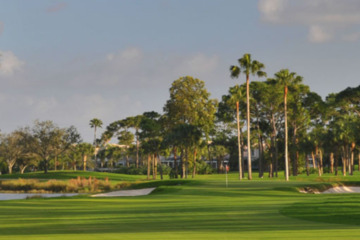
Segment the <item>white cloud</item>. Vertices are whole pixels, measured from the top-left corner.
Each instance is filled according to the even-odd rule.
[[[181,65],[182,66],[178,67],[177,71],[180,72],[188,73],[188,75],[199,74],[203,74],[214,71],[217,67],[219,63],[219,60],[217,56],[212,56],[208,57],[203,54],[197,54],[181,60]],[[175,68],[177,68],[176,65]]]
[[[10,51],[0,51],[0,74],[3,75],[7,76],[12,75],[17,71],[21,70],[23,65],[24,65],[24,62],[18,59],[16,55],[14,55],[14,53]]]
[[[259,3],[258,7],[261,13],[263,13],[263,17],[265,21],[276,22],[277,22],[281,20],[280,17],[281,13],[284,9],[285,8],[286,0],[260,0]]]
[[[337,0],[303,0],[299,1],[281,0],[260,0],[258,6],[263,21],[268,23],[288,25],[300,25],[308,27],[309,31],[308,36],[309,41],[319,43],[339,39],[337,40],[358,39],[355,37],[349,37],[352,33],[343,33],[344,30],[350,27],[360,25],[360,1],[356,0],[347,0],[346,2]]]
[[[153,110],[160,112],[169,95],[168,91],[173,81],[183,76],[190,75],[205,81],[209,91],[213,92],[210,86],[216,86],[215,91],[224,92],[233,82],[229,80],[218,86],[220,80],[229,78],[225,66],[221,66],[219,57],[215,55],[206,55],[202,53],[184,54],[166,54],[158,52],[146,52],[136,47],[132,47],[120,51],[116,51],[96,57],[77,59],[65,65],[58,65],[56,69],[44,69],[42,65],[35,69],[30,65],[20,74],[13,76],[11,81],[4,81],[4,85],[0,92],[0,112],[2,113],[3,131],[9,132],[17,127],[31,124],[34,119],[45,120],[51,120],[63,127],[73,125],[79,129],[85,141],[92,141],[93,133],[89,126],[89,120],[95,117],[102,119],[105,127],[112,122],[130,116]]]
[[[81,71],[77,72],[75,79],[71,82],[75,86],[86,84],[91,84],[104,87],[113,86],[120,84],[125,88],[151,87],[155,84],[172,81],[181,76],[189,75],[204,76],[209,76],[216,70],[219,64],[219,58],[215,55],[211,56],[207,56],[201,53],[189,55],[168,55],[160,53],[144,53],[140,48],[129,48],[122,51],[108,54],[91,65],[81,67]]]
[[[322,27],[318,25],[313,25],[315,26],[310,26],[308,37],[308,40],[311,42],[318,43],[322,43],[331,40],[332,36],[329,32],[328,32]]]

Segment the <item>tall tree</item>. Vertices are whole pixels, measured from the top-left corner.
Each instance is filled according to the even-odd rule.
[[[237,140],[238,152],[238,160],[239,180],[241,180],[243,175],[243,171],[242,164],[243,166],[242,153],[242,133],[241,129],[242,127],[242,123],[240,120],[240,108],[245,110],[246,99],[244,98],[246,89],[246,87],[244,86],[235,85],[234,87],[230,87],[229,92],[228,90],[228,95],[223,95],[222,100],[219,104],[218,111],[216,115],[218,120],[225,124],[233,123],[236,119]]]
[[[188,76],[186,76],[174,81],[170,89],[170,98],[166,103],[164,107],[168,129],[169,131],[181,124],[186,124],[198,127],[207,141],[209,140],[209,134],[214,125],[215,114],[217,105],[217,101],[214,99],[209,99],[210,93],[206,90],[204,81]]]
[[[302,77],[301,76],[297,76],[295,72],[291,72],[287,69],[283,69],[276,73],[275,74],[275,78],[280,84],[284,86],[284,121],[285,127],[284,125],[285,139],[285,178],[287,182],[289,179],[289,173],[288,148],[288,131],[287,110],[287,103],[288,87],[291,85],[298,83],[302,81]]]
[[[101,128],[103,124],[102,120],[95,118],[92,119],[92,121],[91,119],[89,124],[91,128],[94,128],[94,146],[96,142],[96,136],[97,128]]]
[[[94,128],[94,140],[93,144],[95,148],[94,154],[95,162],[97,161],[97,150],[98,152],[97,146],[98,148],[97,143],[96,136],[97,128],[101,128],[103,124],[102,120],[101,120],[97,118],[92,118],[94,119],[91,119],[89,124],[91,128]]]
[[[132,147],[132,146],[134,139],[134,134],[129,131],[125,130],[124,130],[120,132],[119,131],[118,138],[119,144],[125,145],[124,152],[125,150],[126,162],[126,167],[128,167],[130,166],[129,159],[129,154]]]
[[[150,173],[151,169],[150,165],[150,161],[152,158],[152,167],[153,179],[157,179],[157,169],[158,163],[159,157],[158,159],[158,154],[160,150],[162,139],[162,125],[160,121],[161,114],[153,111],[151,112],[145,112],[141,121],[140,126],[141,131],[139,134],[141,141],[141,146],[148,155],[148,178],[150,177]],[[160,168],[161,180],[162,178],[162,169],[160,164]]]
[[[250,74],[254,76],[262,77],[266,77],[266,72],[262,71],[265,67],[266,66],[262,63],[256,60],[252,60],[251,58],[251,54],[245,53],[242,58],[238,59],[239,65],[240,66],[234,66],[234,65],[230,67],[231,77],[233,78],[237,78],[239,77],[241,72],[245,73],[246,79],[246,85],[247,107],[247,141],[248,163],[248,179],[250,180],[252,179],[251,156],[251,150],[250,127],[250,97],[249,90]]]
[[[66,151],[68,149],[74,144],[79,143],[81,140],[80,136],[76,129],[73,126],[66,129],[64,128],[60,128],[51,121],[35,121],[34,125],[31,129],[31,134],[27,136],[33,150],[33,153],[37,155],[42,159],[44,167],[44,173],[47,173],[48,169],[49,160],[57,154],[60,148],[60,152]]]
[[[25,149],[23,143],[23,135],[20,130],[10,133],[12,134],[1,135],[0,149],[0,153],[3,158],[5,161],[8,167],[9,174],[12,174],[12,170],[17,161],[22,157],[24,157],[25,153]]]
[[[88,159],[88,157],[93,156],[95,150],[92,144],[86,143],[80,143],[75,146],[75,151],[81,156],[83,164],[83,171],[86,171],[87,167]]]

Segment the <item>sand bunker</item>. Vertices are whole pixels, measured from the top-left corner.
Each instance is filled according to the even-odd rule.
[[[0,193],[0,200],[14,200],[25,199],[35,197],[49,198],[52,197],[69,197],[78,195],[78,193],[62,193],[44,194],[39,194],[21,193]]]
[[[360,193],[360,187],[352,186],[337,186],[328,189],[322,192],[318,191],[318,190],[306,187],[305,189],[299,191],[299,192],[304,193],[322,194],[335,194],[352,193]]]
[[[123,197],[138,196],[142,196],[150,194],[156,188],[144,188],[146,189],[128,190],[124,190],[116,191],[105,193],[103,193],[92,195],[92,197]]]
[[[338,187],[334,187],[322,192],[319,192],[323,194],[340,193],[360,193],[360,187],[350,186],[336,186]]]

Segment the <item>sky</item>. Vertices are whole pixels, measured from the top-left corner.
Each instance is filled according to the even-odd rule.
[[[36,120],[51,120],[61,127],[75,126],[85,141],[93,142],[93,131],[89,126],[90,119],[99,118],[104,122],[103,129],[111,122],[152,110],[160,112],[169,97],[169,89],[173,81],[184,76],[192,76],[204,81],[212,98],[220,99],[233,85],[245,82],[244,78],[230,79],[229,68],[245,53],[251,53],[253,58],[265,64],[268,77],[281,69],[286,68],[304,77],[304,83],[324,98],[329,94],[360,85],[360,1],[356,0],[163,0],[74,0],[70,1],[52,0],[0,0],[0,131],[8,133],[19,127],[30,125]],[[255,78],[251,80],[266,80]]]

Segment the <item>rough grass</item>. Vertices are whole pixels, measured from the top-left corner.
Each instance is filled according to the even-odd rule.
[[[40,181],[37,179],[22,179],[4,180],[0,181],[0,192],[37,193],[94,193],[106,191],[117,190],[121,189],[127,182],[115,184],[111,184],[108,179],[103,180],[99,180],[91,177],[87,178],[81,178],[79,177],[75,179],[71,179],[67,181],[59,180],[54,179],[46,181]]]
[[[107,178],[112,181],[134,181],[139,180],[146,179],[146,176],[142,175],[132,175],[112,173],[99,172],[81,171],[50,171],[46,174],[43,172],[34,172],[21,174],[15,173],[17,174],[6,174],[0,175],[0,179],[16,179],[20,178],[25,179],[43,179],[47,180],[51,179],[62,180],[67,180],[77,178],[77,177],[86,178],[93,177],[91,178],[103,179]]]
[[[225,175],[198,176],[195,180],[175,180],[168,184],[162,185],[160,181],[153,183],[158,185],[158,190],[148,196],[117,198],[92,198],[84,196],[69,198],[17,200],[0,202],[0,239],[158,239],[315,239],[358,239],[359,235],[360,213],[360,208],[356,206],[360,199],[360,195],[353,194],[337,195],[328,195],[304,194],[298,193],[295,189],[308,184],[317,184],[332,183],[333,176],[325,175],[320,179],[315,176],[308,178],[304,176],[292,178],[290,182],[286,182],[282,179],[260,179],[237,181],[237,174],[229,174],[229,187],[225,189]],[[341,177],[334,179],[335,182],[342,181],[356,182],[360,181],[360,176],[358,172],[353,176],[349,176],[345,180]]]

